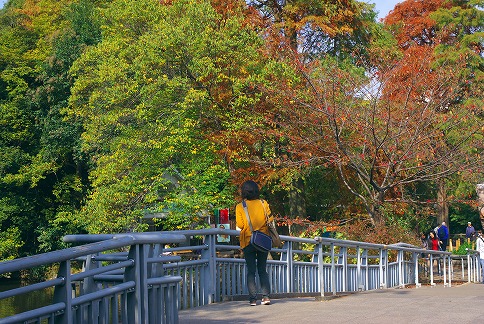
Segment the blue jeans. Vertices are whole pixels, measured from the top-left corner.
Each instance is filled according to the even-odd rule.
[[[268,274],[266,270],[266,266],[267,262],[268,252],[262,252],[257,250],[250,244],[243,249],[247,268],[247,281],[249,297],[249,300],[257,300],[257,290],[255,276],[257,270],[261,287],[261,291],[262,297],[269,297],[270,289],[270,283]]]

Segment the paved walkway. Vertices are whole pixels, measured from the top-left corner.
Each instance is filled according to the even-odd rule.
[[[301,298],[273,299],[271,306],[261,305],[252,308],[246,301],[235,301],[212,304],[194,309],[179,311],[179,324],[197,323],[195,324],[212,323],[275,323],[279,324],[292,323],[350,323],[355,324],[366,323],[370,324],[389,323],[393,324],[408,323],[431,323],[448,324],[484,323],[484,284],[467,284],[456,285],[449,288],[439,285],[432,287],[424,285],[420,288],[390,289],[357,293],[317,302],[315,298]]]

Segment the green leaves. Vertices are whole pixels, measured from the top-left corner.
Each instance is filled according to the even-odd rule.
[[[19,229],[15,227],[11,227],[4,231],[0,232],[0,261],[4,261],[13,259],[19,257],[19,251],[23,244],[20,233]]]
[[[216,205],[231,203],[227,189],[228,171],[222,161],[217,161],[218,148],[209,137],[231,118],[226,109],[240,104],[240,77],[245,77],[257,53],[252,47],[261,43],[257,35],[242,25],[243,16],[233,16],[223,21],[208,2],[177,1],[167,7],[148,0],[142,1],[118,1],[100,12],[104,41],[89,49],[73,66],[71,72],[76,79],[71,96],[69,114],[72,119],[81,118],[84,128],[82,150],[92,157],[92,193],[82,214],[93,220],[91,229],[95,231],[110,230],[139,230],[138,225],[146,210],[164,212],[185,217],[189,222],[176,221],[172,224],[188,224],[204,220],[196,218]]]

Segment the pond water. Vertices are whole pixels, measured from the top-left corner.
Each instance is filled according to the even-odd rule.
[[[0,300],[0,318],[2,318],[20,313],[26,311],[40,307],[46,306],[52,304],[53,294],[53,288],[34,292]],[[8,280],[2,280],[0,283],[0,291],[4,291],[20,287],[21,285],[20,281]]]

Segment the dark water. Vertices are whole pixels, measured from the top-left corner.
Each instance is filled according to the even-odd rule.
[[[20,313],[26,311],[40,307],[46,306],[52,304],[53,293],[53,289],[45,289],[47,290],[38,291],[9,298],[0,300],[0,318],[2,318]],[[0,283],[0,291],[4,291],[20,287],[20,281],[1,280]]]

